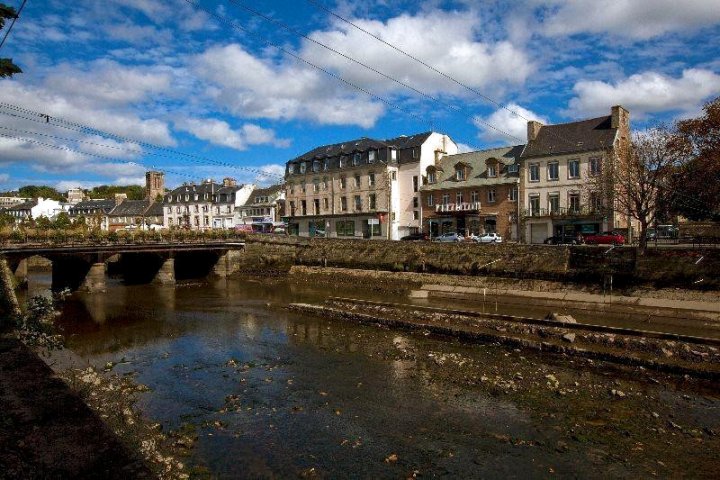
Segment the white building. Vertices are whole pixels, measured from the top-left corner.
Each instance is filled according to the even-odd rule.
[[[12,216],[18,220],[25,220],[30,218],[37,219],[41,217],[45,217],[49,219],[53,219],[59,213],[63,211],[67,211],[64,204],[58,201],[39,197],[39,198],[31,200],[18,204],[6,209],[6,213]]]
[[[235,214],[236,208],[245,203],[255,186],[251,184],[238,186],[234,179],[225,178],[221,185],[210,179],[206,180],[199,184],[190,183],[178,187],[165,195],[163,205],[163,223],[165,228],[182,228],[196,230],[221,229],[233,228],[235,224]]]

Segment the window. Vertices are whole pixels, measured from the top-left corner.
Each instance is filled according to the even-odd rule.
[[[297,174],[299,170],[299,165],[297,164],[293,164],[292,167],[292,172],[293,174]]]
[[[539,169],[539,164],[531,164],[529,167],[529,181],[532,182],[537,182],[540,180]]]
[[[291,195],[294,194],[294,184],[290,183],[288,185],[289,192]]]
[[[418,197],[414,197],[413,200],[413,208],[418,208],[419,206],[419,201]]]
[[[346,181],[346,177],[340,177],[340,187],[341,189],[345,189],[347,185]]]
[[[355,232],[355,221],[336,221],[336,232],[338,236],[354,236]]]
[[[494,165],[488,165],[487,170],[487,176],[490,177],[496,177],[496,166]]]
[[[355,211],[362,211],[362,200],[360,195],[355,195],[354,198],[354,203]]]
[[[450,195],[448,194],[443,194],[442,197],[442,204],[444,205],[448,205],[450,202]]]
[[[472,191],[471,194],[471,202],[473,203],[477,203],[479,200],[479,195],[478,191]]]
[[[300,173],[303,174],[306,172],[306,164],[305,162],[301,162],[300,165]]]
[[[591,175],[598,175],[601,173],[602,169],[602,163],[601,158],[597,157],[593,157],[589,159],[590,176]]]
[[[427,177],[428,183],[432,184],[436,182],[436,172],[433,170],[429,171]]]
[[[368,185],[371,187],[375,185],[375,173],[372,172],[368,174]]]
[[[419,220],[419,212],[417,211],[413,211],[413,220]]]
[[[347,197],[341,197],[341,209],[342,211],[346,211],[348,210],[347,201]]]
[[[320,161],[318,160],[314,160],[312,166],[312,171],[315,172],[319,172],[320,170]]]
[[[419,158],[419,149],[416,147],[415,146],[412,150],[412,158],[415,159]]]
[[[368,200],[369,210],[375,210],[376,208],[376,196],[375,194],[371,194],[368,196]]]
[[[313,204],[313,211],[314,215],[319,215],[320,213],[320,200],[318,199],[314,199]]]
[[[391,174],[391,180],[395,181],[396,179],[397,181],[397,173],[396,171],[392,171]]]
[[[494,203],[496,200],[496,190],[494,189],[489,189],[487,193],[488,203]]]
[[[548,180],[552,180],[552,181],[560,179],[559,178],[559,163],[557,162],[552,162],[547,164],[547,176]]]
[[[301,203],[301,215],[307,215],[307,207],[306,200],[302,200]]]
[[[530,215],[535,216],[539,215],[540,211],[540,202],[539,195],[534,195],[529,197],[529,201]]]
[[[393,148],[391,148],[390,151],[390,157],[391,163],[397,163],[397,150]]]
[[[548,209],[550,213],[558,213],[559,211],[559,194],[551,194],[549,195],[548,196]]]
[[[368,153],[368,163],[371,164],[375,163],[376,159],[377,151],[373,150],[370,150]]]
[[[341,168],[345,168],[347,165],[347,157],[345,156],[341,156],[339,162],[339,167]]]
[[[327,190],[328,186],[328,181],[327,177],[324,177],[322,181],[322,188],[323,190]]]
[[[435,205],[434,198],[433,194],[429,194],[427,197],[427,204],[429,207],[433,207]]]
[[[290,213],[293,217],[295,214],[295,210],[296,208],[295,203],[294,201],[290,201]]]
[[[359,165],[360,164],[361,154],[359,153],[355,153],[352,158],[352,165],[355,166]]]
[[[590,201],[590,205],[593,210],[593,211],[597,213],[602,212],[603,208],[602,200],[598,192],[591,192],[590,195],[589,199]]]
[[[360,188],[361,184],[361,178],[359,174],[354,176],[354,184],[355,188]]]
[[[323,162],[323,171],[327,171],[329,168],[330,163],[330,159],[326,158]]]
[[[518,197],[518,188],[516,187],[511,187],[509,191],[509,200],[512,201],[517,201]]]
[[[577,193],[570,193],[568,197],[568,203],[569,209],[571,213],[579,213],[580,209],[580,195]]]
[[[313,190],[314,192],[318,192],[320,190],[320,186],[319,179],[314,179],[313,182]]]
[[[580,176],[579,161],[578,159],[572,159],[568,161],[568,178],[573,179],[579,178]]]
[[[306,184],[304,183],[302,183],[301,186],[302,193],[306,193]]]
[[[458,168],[456,168],[455,175],[457,181],[461,181],[465,180],[465,172],[464,168],[460,167]]]
[[[463,196],[462,192],[458,192],[457,194],[456,192],[456,203],[458,204],[462,204],[463,202]]]
[[[413,176],[412,180],[413,184],[413,192],[418,192],[419,186],[419,181],[418,176]]]
[[[510,164],[512,165],[508,165],[507,170],[508,173],[517,173],[519,170],[519,166],[516,164]]]

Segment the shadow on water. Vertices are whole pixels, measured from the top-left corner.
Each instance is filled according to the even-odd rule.
[[[414,474],[455,478],[541,477],[553,474],[591,478],[648,476],[665,456],[665,444],[656,452],[647,447],[640,457],[630,451],[637,442],[645,445],[659,434],[638,413],[659,412],[663,426],[671,412],[675,423],[705,422],[710,429],[720,427],[720,405],[715,394],[701,396],[674,386],[647,384],[632,373],[608,377],[604,367],[486,345],[470,345],[416,333],[401,332],[298,315],[282,308],[290,302],[315,302],[337,293],[324,288],[297,285],[285,280],[252,281],[232,279],[164,287],[108,282],[107,293],[92,295],[75,294],[66,301],[59,321],[68,337],[69,348],[83,361],[101,367],[107,362],[121,362],[113,368],[116,373],[137,373],[137,380],[153,389],[139,403],[146,416],[170,429],[192,423],[199,437],[188,463],[206,467],[217,477],[287,478],[313,474],[321,478],[408,478]],[[691,453],[681,461],[705,467],[718,460],[691,439],[674,439],[674,448]],[[610,388],[628,390],[626,403],[617,403],[607,396]],[[547,387],[547,374],[567,386],[568,394]],[[690,393],[693,403],[683,400]]]

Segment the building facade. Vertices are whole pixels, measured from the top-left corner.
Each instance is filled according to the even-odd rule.
[[[630,140],[629,113],[621,106],[613,106],[609,116],[555,125],[544,125],[534,121],[528,122],[528,143],[521,156],[521,231],[523,240],[528,243],[541,243],[548,237],[555,235],[575,236],[631,226],[627,216],[617,211],[610,198],[593,187],[596,178],[602,175],[604,169],[611,167],[606,163],[616,161],[618,153],[628,146]]]
[[[434,165],[426,167],[422,188],[423,231],[433,237],[450,232],[456,232],[465,236],[496,232],[504,238],[514,240],[518,239],[519,162],[524,145],[520,145],[445,156]]]
[[[113,208],[107,215],[107,230],[111,231],[124,230],[154,230],[163,228],[163,208],[161,203],[147,199],[141,200],[124,200]]]
[[[225,178],[222,184],[217,183],[210,179],[206,180],[199,184],[185,184],[173,190],[165,195],[163,205],[164,210],[163,221],[165,228],[179,228],[196,230],[221,229],[233,228],[235,224],[235,211],[237,207],[245,203],[253,189],[254,185],[237,185],[233,179]]]
[[[264,230],[268,227],[279,225],[284,214],[285,198],[285,187],[282,185],[275,185],[264,188],[257,188],[252,191],[246,203],[236,209],[237,216],[236,223],[246,225],[253,225],[255,230]]]
[[[67,210],[65,204],[55,200],[40,197],[18,204],[14,205],[6,209],[5,212],[19,221],[44,217],[52,220],[59,213]]]
[[[80,217],[84,218],[86,224],[92,228],[100,228],[103,230],[108,230],[108,220],[107,216],[117,204],[115,200],[98,199],[94,200],[84,200],[75,204],[70,207],[68,212],[72,222],[76,222]]]
[[[398,239],[402,236],[419,231],[422,226],[422,212],[420,202],[420,190],[423,170],[443,155],[457,153],[457,145],[447,136],[433,131],[409,136],[403,136],[388,140],[379,140],[364,138],[316,148],[288,162],[286,168],[286,204],[288,233],[304,236],[354,237]]]
[[[32,199],[24,197],[8,196],[0,196],[0,209],[4,209],[12,207],[26,202]]]

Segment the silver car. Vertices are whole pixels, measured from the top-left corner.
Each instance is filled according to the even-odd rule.
[[[458,243],[463,241],[464,240],[463,236],[462,236],[457,233],[445,233],[445,234],[438,236],[433,239],[433,241],[438,242],[451,242]]]

